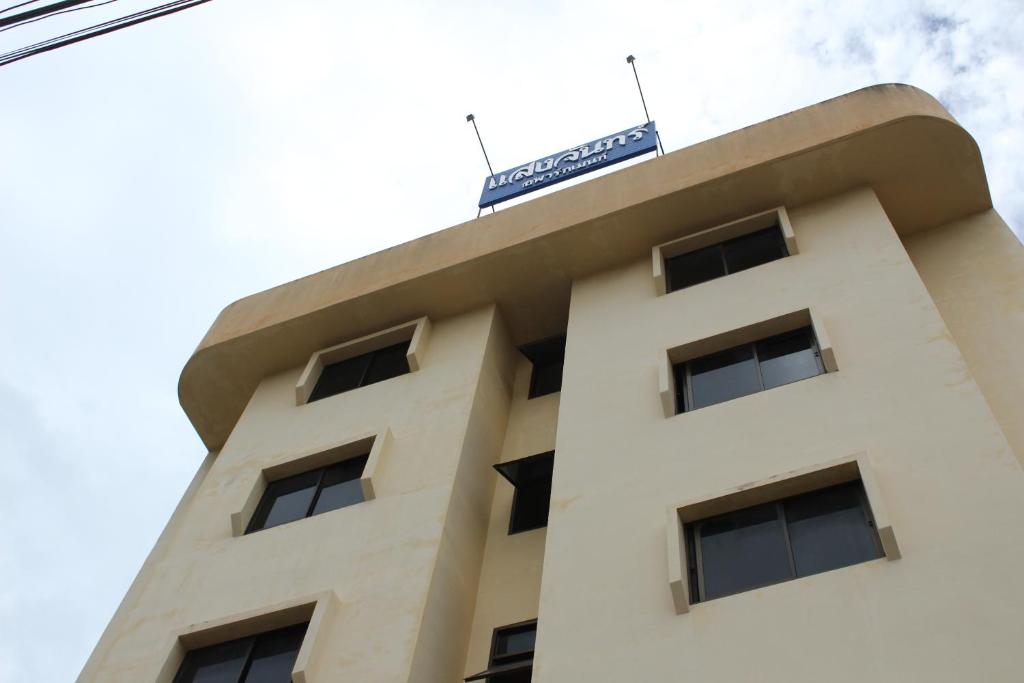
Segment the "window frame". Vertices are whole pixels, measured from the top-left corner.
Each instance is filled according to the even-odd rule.
[[[688,613],[691,605],[691,586],[689,569],[692,555],[687,546],[685,530],[686,524],[766,503],[828,488],[834,485],[860,480],[886,561],[895,561],[903,557],[884,495],[868,453],[860,452],[844,457],[733,486],[726,490],[670,505],[666,509],[666,547],[668,586],[676,614]]]
[[[353,481],[361,482],[370,459],[370,452],[354,455],[331,463],[269,481],[261,494],[243,533],[247,535],[301,521],[308,518],[366,502],[367,498],[363,490],[363,500],[320,513],[313,514],[323,489],[324,477],[329,469],[339,464],[352,460],[363,459],[363,465],[358,476],[344,481],[345,483]],[[274,484],[294,478],[313,473],[318,473],[314,493],[308,505],[304,516],[296,519],[269,527],[265,526],[267,517],[272,509],[274,503],[267,496]],[[262,514],[263,520],[260,527],[254,526]]]
[[[405,356],[409,371],[392,379],[417,372],[422,368],[431,330],[430,318],[422,317],[371,334],[315,351],[310,356],[294,387],[296,407],[320,402],[309,400],[325,367],[346,360],[388,348],[407,341],[409,346]],[[346,391],[321,398],[342,395]]]
[[[563,333],[534,341],[519,347],[519,352],[531,362],[529,390],[526,398],[530,400],[561,392],[564,373],[565,349],[567,335]],[[561,364],[562,371],[559,375],[558,389],[547,391],[539,394],[537,374],[538,365],[541,359],[548,355],[553,344],[561,340],[560,348]]]
[[[710,227],[652,247],[652,272],[656,296],[663,296],[677,290],[668,290],[666,261],[671,258],[713,246],[775,226],[779,226],[786,253],[785,259],[799,254],[799,246],[787,210],[783,205],[728,222]]]
[[[261,639],[291,629],[295,629],[299,626],[303,626],[303,633],[296,649],[291,669],[293,669],[308,633],[310,624],[299,622],[299,623],[272,629],[192,649],[186,651],[172,679],[172,683],[194,683],[195,677],[188,681],[181,678],[186,665],[193,654],[241,641],[245,641],[245,649],[246,653],[239,674],[240,683],[248,676],[254,660],[254,656]],[[289,682],[293,676],[289,671]]]
[[[687,568],[691,573],[691,604],[702,603],[773,585],[784,583],[815,574],[799,574],[796,565],[796,559],[791,539],[789,526],[785,511],[785,503],[811,494],[824,492],[841,487],[855,487],[860,510],[868,527],[872,530],[871,538],[879,557],[872,559],[880,559],[886,556],[885,550],[878,532],[878,528],[864,487],[858,479],[841,483],[800,493],[771,501],[741,508],[687,523],[684,528],[690,561]],[[777,522],[781,527],[790,573],[788,577],[777,581],[773,580],[709,598],[706,593],[702,546],[699,531],[704,524],[728,515],[763,506],[771,506],[775,508]],[[854,565],[845,565],[837,569]]]
[[[690,412],[747,396],[763,392],[769,390],[765,385],[758,347],[761,343],[788,336],[793,336],[804,331],[809,336],[811,343],[810,347],[819,371],[813,378],[828,372],[813,325],[809,324],[799,328],[740,344],[682,361],[672,365],[672,371],[677,384],[676,399],[676,414]],[[691,373],[692,363],[707,357],[746,347],[751,347],[760,390],[704,406],[694,407],[692,378]],[[774,386],[769,389],[777,388],[803,380],[794,380],[783,384]],[[684,380],[682,390],[677,386],[680,379]],[[679,366],[682,366],[682,378],[678,370]],[[801,379],[811,379],[811,376]],[[683,405],[678,405],[681,399]]]
[[[518,672],[528,668],[532,671],[536,647],[528,652],[528,659],[525,652],[502,655],[496,654],[500,633],[522,629],[532,625],[536,640],[536,627],[538,620],[535,618],[499,627],[493,629],[487,667],[484,671],[471,675],[463,680],[467,682],[475,681],[506,673]]]
[[[278,457],[277,462],[270,463],[260,471],[252,473],[241,483],[247,491],[239,506],[230,516],[231,535],[237,537],[244,536],[247,527],[270,482],[335,464],[347,459],[369,453],[369,457],[364,466],[360,482],[364,498],[364,504],[376,498],[380,482],[378,472],[382,458],[388,457],[393,447],[393,438],[389,428],[383,427],[376,431],[366,433],[328,448],[316,448],[298,454],[290,453]]]
[[[548,527],[550,508],[550,481],[549,485],[549,493],[547,503],[547,509],[548,513],[543,524],[516,528],[517,509],[520,504],[520,485],[513,481],[501,468],[510,465],[543,458],[550,458],[552,462],[552,471],[555,451],[552,450],[497,464],[493,466],[496,471],[513,486],[514,490],[512,503],[510,507],[509,522],[507,536]]]
[[[666,256],[664,261],[665,283],[666,294],[696,286],[762,265],[785,258],[790,256],[781,224],[776,223],[767,227],[761,228],[702,247],[670,256]],[[776,244],[781,250],[781,255],[753,266],[736,270],[731,269],[727,253],[727,246],[761,233],[765,233],[770,231],[775,239]],[[672,270],[669,265],[672,260],[690,255],[706,249],[714,249],[722,268],[722,274],[690,284],[674,287],[673,282]]]
[[[190,625],[166,634],[163,644],[156,646],[167,654],[156,678],[157,683],[172,683],[189,651],[195,650],[303,623],[308,625],[291,673],[294,682],[310,680],[309,676],[318,674],[324,652],[319,641],[322,630],[335,620],[340,604],[339,596],[332,590],[303,595],[286,601],[226,616],[207,616]]]

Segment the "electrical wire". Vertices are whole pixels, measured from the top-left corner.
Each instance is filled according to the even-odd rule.
[[[41,1],[42,0],[28,0],[28,1],[13,5],[0,10],[0,14],[5,13],[11,10]]]
[[[181,11],[212,0],[177,0],[165,4],[79,30],[0,55],[0,67],[33,56],[115,31],[134,25]]]
[[[58,15],[66,13],[90,9],[104,5],[110,4],[119,0],[107,0],[96,4],[58,11],[47,15],[28,20],[9,26],[0,29],[0,32],[3,32]]]
[[[15,15],[0,17],[0,27],[21,23],[27,20],[52,14],[58,11],[71,7],[79,5],[84,5],[92,0],[61,0],[45,6],[27,10]]]

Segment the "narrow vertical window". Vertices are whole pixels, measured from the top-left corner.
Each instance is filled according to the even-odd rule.
[[[495,469],[515,487],[515,492],[510,516],[509,535],[547,526],[551,493],[554,451],[495,465]]]
[[[519,349],[533,364],[528,398],[534,398],[557,392],[561,390],[566,339],[564,335],[532,343]]]

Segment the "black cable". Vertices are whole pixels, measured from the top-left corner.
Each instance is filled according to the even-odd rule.
[[[209,0],[178,0],[173,2],[95,25],[0,55],[0,66],[102,35],[140,23],[172,14],[211,1]]]
[[[29,1],[19,3],[0,10],[0,14],[4,13],[13,9],[42,1],[40,0],[27,0]]]
[[[0,27],[23,22],[23,21],[50,14],[63,9],[77,5],[83,5],[91,0],[63,0],[46,6],[28,10],[12,16],[0,18]]]
[[[0,28],[0,32],[6,31],[49,18],[61,14],[89,9],[113,3],[119,0],[106,0],[96,4],[58,11],[34,19],[30,19],[14,25],[3,28]]]
[[[196,1],[194,0],[175,0],[169,3],[137,12],[132,14],[106,21],[96,25],[85,28],[31,45],[13,52],[19,52],[25,50],[29,50],[49,43],[92,31],[93,30],[117,24],[121,22],[143,16],[167,8],[176,7],[188,3]],[[8,55],[2,55],[4,58]]]

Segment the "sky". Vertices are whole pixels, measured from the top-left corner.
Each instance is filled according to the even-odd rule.
[[[1019,236],[1024,230],[1024,2],[803,1],[749,2],[379,2],[217,0],[175,15],[0,68],[0,334],[0,536],[0,683],[74,680],[206,452],[176,400],[179,371],[221,308],[238,298],[473,218],[486,167],[466,114],[474,113],[496,171],[644,121],[627,54],[634,54],[649,108],[668,152],[871,84],[902,81],[935,95],[976,138],[984,159],[995,206]],[[159,3],[125,0],[0,33],[0,52]]]

